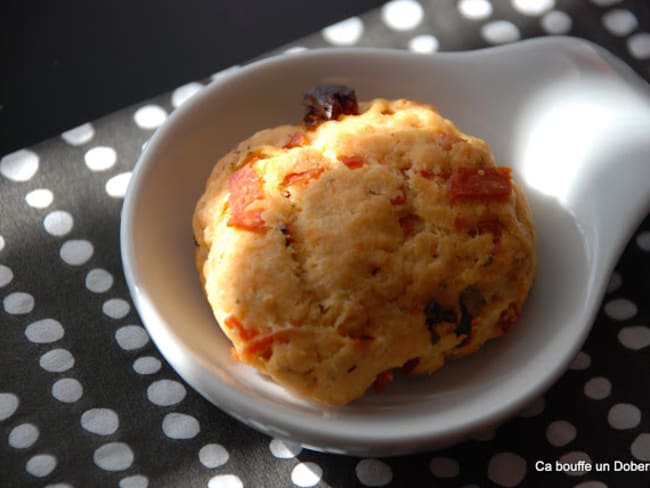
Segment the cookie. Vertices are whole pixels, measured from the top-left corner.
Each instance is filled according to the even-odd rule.
[[[217,162],[195,209],[193,220],[197,267],[207,299],[224,334],[233,342],[233,357],[252,366],[296,394],[328,404],[343,405],[363,395],[372,386],[381,391],[396,372],[412,375],[433,373],[449,359],[462,357],[477,351],[486,341],[505,334],[517,321],[535,276],[535,235],[530,211],[523,190],[512,179],[510,169],[496,165],[487,143],[462,132],[431,105],[409,100],[373,99],[319,120],[321,110],[310,109],[309,123],[271,128],[252,135]]]

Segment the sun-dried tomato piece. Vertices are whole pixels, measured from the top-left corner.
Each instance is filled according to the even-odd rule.
[[[258,330],[246,328],[234,315],[229,315],[224,321],[225,326],[232,330],[236,330],[241,339],[247,341],[257,336]]]
[[[410,236],[414,235],[417,231],[417,226],[421,219],[417,215],[413,214],[408,214],[399,218],[399,223],[401,228],[403,232],[406,236]]]
[[[378,374],[373,384],[374,391],[378,393],[382,393],[393,379],[394,377],[392,371],[385,371],[379,374]]]
[[[405,363],[402,365],[401,369],[402,373],[406,374],[407,375],[412,373],[417,367],[419,364],[420,360],[419,356],[414,358],[410,359]]]
[[[405,188],[402,186],[400,189],[400,194],[390,200],[391,204],[396,205],[404,205],[407,201],[407,197]]]
[[[459,167],[454,169],[448,183],[448,192],[452,201],[479,199],[498,200],[507,200],[510,196],[512,190],[511,177],[511,169],[506,167]]]
[[[227,225],[246,230],[259,231],[265,229],[265,222],[262,217],[263,209],[259,208],[250,209],[248,208],[254,201],[263,199],[264,195],[261,181],[254,169],[252,165],[255,160],[250,160],[252,161],[235,171],[230,177],[228,183],[228,189],[230,193],[229,200],[229,204],[231,215]]]
[[[279,342],[286,342],[287,340],[286,331],[282,330],[277,330],[279,331],[272,332],[254,337],[252,340],[245,345],[242,354],[245,356],[255,355],[267,360],[271,358],[273,344]]]
[[[501,312],[499,319],[497,323],[500,329],[503,333],[507,333],[514,324],[518,321],[520,316],[520,312],[517,306],[512,302],[508,307]]]
[[[365,157],[356,155],[350,156],[343,155],[338,157],[338,160],[351,169],[355,169],[359,168],[363,166],[365,162]]]
[[[288,185],[292,185],[300,183],[306,183],[313,179],[317,179],[325,170],[321,167],[315,167],[302,172],[294,173],[290,173],[285,176],[283,180],[283,184]]]
[[[425,318],[425,323],[430,330],[440,323],[445,322],[455,323],[457,319],[456,313],[453,309],[444,307],[434,300],[430,300],[425,306],[424,310]]]
[[[327,120],[336,120],[339,116],[344,114],[353,115],[358,114],[358,105],[355,92],[354,90],[346,86],[334,84],[319,84],[306,93],[303,100],[307,110],[303,120],[306,126],[312,128]]]
[[[295,132],[290,135],[288,142],[282,147],[285,149],[300,147],[310,142],[306,135],[302,132]]]

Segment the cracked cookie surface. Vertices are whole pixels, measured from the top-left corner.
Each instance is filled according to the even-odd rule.
[[[535,275],[535,239],[531,215],[523,191],[511,180],[509,168],[497,167],[486,142],[463,133],[431,106],[407,100],[376,99],[359,105],[359,115],[343,115],[315,126],[288,125],[260,131],[238,145],[215,165],[195,210],[193,222],[197,267],[216,320],[233,344],[233,355],[297,394],[330,404],[342,405],[362,396],[371,385],[385,386],[388,371],[399,369],[407,374],[432,373],[447,361],[477,351],[487,340],[504,334],[516,322]]]

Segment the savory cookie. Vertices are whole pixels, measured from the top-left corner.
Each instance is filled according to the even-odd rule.
[[[406,374],[431,373],[444,365],[446,359],[462,357],[479,349],[487,340],[504,334],[517,321],[535,274],[535,235],[526,198],[506,167],[497,167],[486,142],[465,134],[431,106],[413,101],[376,99],[322,121],[306,117],[303,125],[287,125],[258,132],[238,145],[215,165],[193,218],[197,266],[208,299],[218,323],[233,344],[233,357],[253,366],[296,393],[329,404],[344,404],[358,398],[372,385],[382,389],[397,367]]]

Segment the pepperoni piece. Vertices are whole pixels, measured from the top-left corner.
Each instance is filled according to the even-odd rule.
[[[458,167],[453,171],[448,183],[448,189],[449,195],[452,201],[470,200],[474,199],[501,200],[507,200],[510,196],[512,190],[511,177],[511,169],[506,167]]]
[[[288,142],[282,147],[285,149],[300,147],[308,143],[308,139],[306,135],[302,132],[295,132],[290,135]]]
[[[363,166],[365,162],[364,156],[347,156],[343,155],[338,157],[338,160],[344,164],[351,169],[355,169],[359,168]]]
[[[305,171],[296,173],[289,173],[284,177],[283,182],[286,185],[291,185],[301,183],[306,183],[313,179],[317,179],[324,171],[324,169],[320,167],[316,167]]]
[[[248,208],[253,202],[264,198],[262,183],[252,166],[255,160],[253,160],[240,168],[231,175],[228,182],[228,189],[230,193],[229,200],[231,215],[227,225],[246,230],[256,231],[265,230],[265,222],[262,217],[263,209],[259,208],[250,209]]]

